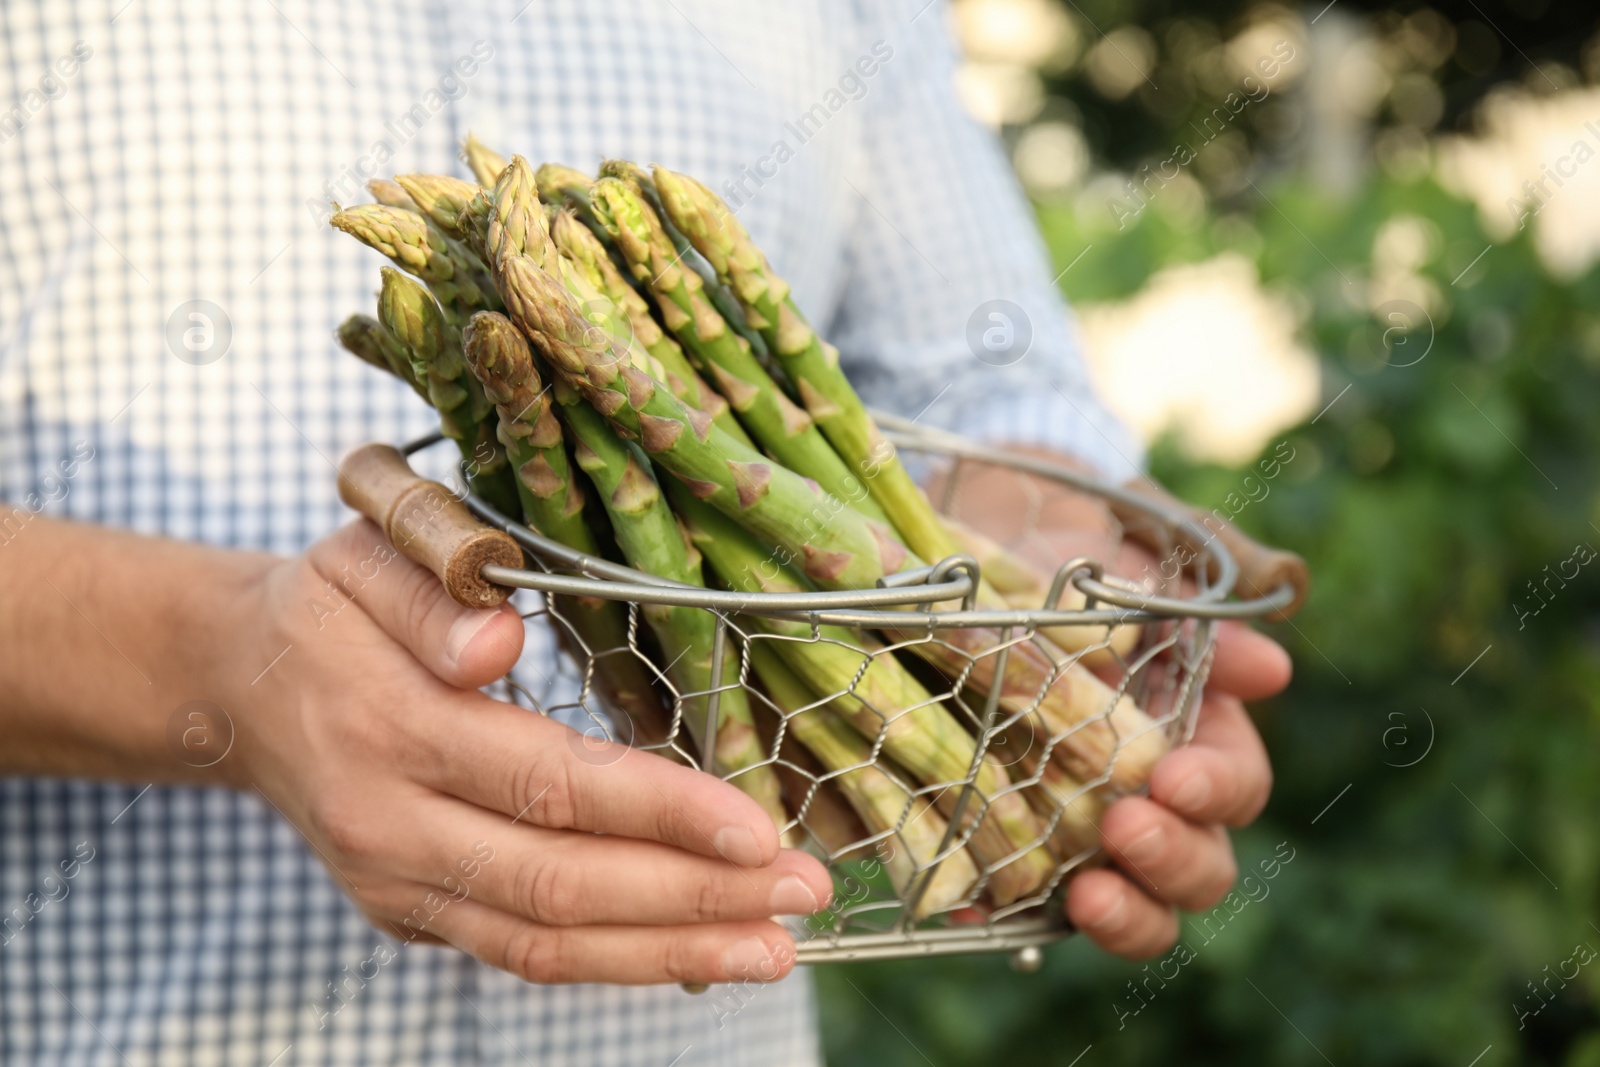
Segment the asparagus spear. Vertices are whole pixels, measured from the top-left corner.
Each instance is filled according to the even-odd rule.
[[[480,384],[465,367],[459,334],[427,288],[390,267],[383,267],[379,303],[379,321],[399,343],[418,383],[425,387],[427,398],[439,413],[442,432],[456,442],[469,470],[468,482],[476,492],[503,513],[514,513],[518,503],[510,482],[505,452],[495,436],[490,404]]]
[[[584,495],[579,482],[571,477],[562,431],[524,338],[504,315],[481,311],[472,317],[462,337],[465,360],[498,412],[498,435],[516,475],[516,486],[526,521],[541,534],[586,554],[599,555],[599,548],[583,516]],[[555,628],[565,644],[578,646],[574,658],[587,669],[585,681],[634,722],[636,744],[658,745],[671,738],[673,725],[654,690],[646,664],[630,650],[628,612],[620,603],[601,599],[554,596],[555,616],[568,625]]]
[[[336,330],[336,337],[342,346],[362,360],[392,374],[408,384],[425,400],[429,399],[427,387],[418,377],[402,345],[381,323],[369,316],[357,314],[348,317]]]
[[[608,299],[626,319],[632,341],[644,347],[662,366],[667,385],[679,399],[711,416],[719,426],[748,445],[752,443],[732,414],[724,397],[707,385],[690,365],[677,341],[666,334],[651,316],[648,305],[617,270],[599,239],[570,212],[557,213],[551,228],[552,238],[566,261],[594,290]]]
[[[481,190],[473,183],[450,176],[427,174],[397,175],[394,179],[410,196],[420,211],[445,233],[458,240],[465,240],[468,235],[462,224],[462,215],[474,198]]]
[[[653,173],[665,211],[742,303],[748,322],[760,332],[792,381],[802,403],[846,463],[867,483],[868,489],[911,549],[925,560],[940,560],[960,550],[873,420],[839,366],[838,352],[820,339],[791,299],[788,283],[775,272],[726,204],[703,184],[657,165]]]
[[[396,208],[412,211],[418,211],[416,203],[404,189],[396,183],[387,179],[373,178],[366,183],[366,187],[377,203]]]
[[[613,159],[602,162],[600,176],[619,179],[638,189],[659,219],[679,261],[689,266],[702,280],[708,300],[734,331],[745,339],[758,359],[765,363],[769,356],[765,341],[757,331],[751,328],[738,301],[718,279],[716,273],[694,249],[689,240],[666,216],[653,180],[647,171],[632,161]]]
[[[332,217],[331,224],[392,259],[396,265],[429,284],[454,325],[460,326],[475,310],[495,310],[500,306],[490,278],[479,261],[419,212],[382,204],[372,204],[343,209]]]
[[[480,191],[462,217],[474,234],[480,234],[483,254],[493,264],[510,255],[528,256],[560,278],[583,318],[599,332],[588,339],[591,344],[608,347],[617,358],[658,379],[665,377],[665,369],[642,345],[635,343],[623,312],[606,295],[590,283],[584,272],[557,249],[550,233],[547,213],[538,200],[532,168],[522,156],[514,156],[491,190]]]
[[[932,866],[944,841],[947,823],[923,797],[898,780],[875,761],[872,747],[814,696],[773,647],[777,642],[759,639],[750,643],[751,661],[771,699],[784,716],[788,728],[831,773],[827,780],[836,784],[872,834],[889,843],[885,862],[893,886],[904,895],[911,887],[914,879]],[[918,900],[914,914],[918,920],[970,902],[980,875],[968,851],[958,847],[942,858]]]
[[[862,588],[916,561],[881,523],[876,525],[782,466],[770,464],[723,433],[701,413],[688,409],[646,375],[619,363],[609,348],[595,346],[561,286],[526,255],[500,256],[498,279],[511,316],[545,354],[558,374],[691,491],[779,550],[777,562],[799,562],[808,577],[827,588]],[[1037,711],[1040,732],[1063,739],[1063,754],[1077,758],[1071,769],[1096,776],[1112,765],[1113,782],[1125,789],[1144,781],[1166,742],[1129,698],[1111,699],[1111,691],[1078,664],[1056,662],[1035,646],[1024,642],[1013,647],[1000,703],[1012,716]],[[903,634],[912,648],[947,673],[986,690],[996,684],[995,663],[1001,636],[990,629],[943,630],[938,641]]]
[[[814,843],[823,857],[837,860],[866,857],[872,850],[871,844],[862,844],[869,836],[866,827],[836,787],[822,780],[827,770],[787,729],[779,742],[775,730],[769,732],[764,726],[777,716],[763,715],[757,710],[756,719],[765,746],[777,745],[778,759],[774,766],[784,794],[787,809]]]
[[[883,437],[839,367],[837,351],[820,340],[794,304],[787,283],[776,274],[724,202],[700,183],[657,166],[654,178],[666,212],[740,299],[752,325],[758,328],[783,363],[804,404],[843,458],[859,473],[914,553],[928,559],[943,559],[961,549]],[[1080,664],[1062,664],[1052,650],[1024,642],[1013,647],[1001,704],[1016,715],[1039,702],[1040,729],[1052,736],[1066,732],[1064,752],[1077,757],[1076,770],[1097,778],[1115,758],[1112,781],[1126,789],[1141,783],[1166,747],[1165,740],[1130,699],[1117,698]],[[918,640],[911,647],[942,670],[985,690],[993,685],[998,635],[991,630],[943,630],[940,641]],[[988,588],[979,595],[987,605],[1000,599]]]
[[[979,563],[982,574],[1011,606],[1025,609],[1042,607],[1051,583],[1044,574],[981,533],[945,516],[943,522],[962,549]],[[1135,623],[1113,626],[1052,626],[1039,631],[1066,653],[1081,653],[1081,661],[1090,666],[1118,667],[1139,643],[1140,627]],[[1083,593],[1069,583],[1064,589],[1057,607],[1067,610],[1082,610],[1088,603]]]
[[[640,609],[656,635],[668,661],[666,672],[679,696],[682,717],[703,751],[711,744],[719,773],[759,802],[780,828],[787,823],[776,775],[761,746],[745,690],[741,686],[737,653],[724,655],[720,677],[712,673],[716,622],[711,612],[693,607],[647,604]],[[554,388],[564,423],[574,439],[576,461],[598,490],[622,553],[632,567],[675,581],[693,585],[703,585],[699,553],[692,552],[649,469],[649,463],[635,447],[619,438],[609,424],[574,392],[559,383]],[[721,688],[716,737],[704,737],[709,692]]]
[[[461,157],[473,172],[478,183],[485,188],[492,187],[496,180],[507,164],[506,159],[479,140],[469,130],[463,142]]]
[[[1104,790],[1086,786],[1063,769],[1053,760],[1042,759],[1043,747],[1024,730],[1013,730],[1009,737],[1024,753],[1017,761],[1029,777],[1038,776],[1038,783],[1026,790],[1030,804],[1050,828],[1050,846],[1060,861],[1069,860],[1100,846],[1100,821],[1113,800]]]
[[[685,405],[648,375],[625,363],[583,319],[573,298],[545,266],[559,260],[547,235],[534,226],[521,227],[526,249],[518,254],[515,241],[494,241],[495,234],[517,228],[497,224],[493,215],[486,227],[498,285],[511,317],[547,359],[555,373],[609,419],[623,436],[640,443],[649,456],[705,498],[802,563],[809,576],[834,588],[865,588],[906,565],[912,558],[884,525],[873,523],[792,471],[774,464],[715,425],[704,413]],[[527,211],[508,205],[506,197],[496,212]]]
[[[818,483],[823,489],[875,519],[887,519],[866,490],[816,428],[810,416],[794,404],[775,383],[742,337],[735,333],[707,299],[700,276],[682,268],[658,216],[633,182],[609,176],[596,183],[591,193],[596,214],[638,279],[647,284],[667,325],[721,390],[763,448],[779,462]]]
[[[936,803],[947,812],[959,801],[959,784],[971,777],[980,800],[964,809],[961,825],[970,835],[966,845],[992,871],[989,888],[997,900],[1007,904],[1036,890],[1049,876],[1055,865],[1041,847],[1042,829],[1024,799],[1011,786],[1004,770],[992,756],[978,757],[976,743],[940,703],[881,645],[841,627],[762,619],[757,627],[778,638],[770,642],[817,696],[829,698],[835,710],[864,737],[888,753],[927,786],[939,788]],[[774,560],[752,536],[682,486],[668,482],[668,491],[689,535],[724,584],[739,592],[797,592],[807,586],[790,568]]]
[[[1019,635],[1011,637],[998,705],[1008,718],[1025,722],[1067,772],[1093,784],[1109,783],[1115,790],[1132,792],[1146,785],[1154,765],[1170,748],[1164,734],[1130,697],[1106,685],[1094,673],[1039,638],[1025,639]],[[1000,635],[991,629],[941,629],[934,639],[926,633],[888,629],[886,634],[946,674],[974,691],[979,701],[995,687]]]

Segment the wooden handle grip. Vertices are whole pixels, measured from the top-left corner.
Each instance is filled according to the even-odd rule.
[[[1244,597],[1266,596],[1287,582],[1294,590],[1294,598],[1285,608],[1268,617],[1275,621],[1287,619],[1300,609],[1309,591],[1310,573],[1306,562],[1295,553],[1261,544],[1215,513],[1202,511],[1179,500],[1159,486],[1145,479],[1137,479],[1127,484],[1126,488],[1156,502],[1183,510],[1191,515],[1218,539],[1238,564],[1240,576],[1235,592]],[[1113,505],[1113,509],[1128,526],[1128,536],[1158,554],[1169,552],[1173,546],[1148,524],[1148,518],[1134,509]],[[1180,536],[1179,542],[1196,553],[1204,542]]]
[[[480,523],[460,499],[440,483],[417,476],[399,450],[385,444],[367,444],[347,454],[339,468],[340,499],[375,523],[400,553],[438,575],[452,599],[469,608],[493,608],[504,602],[512,590],[486,581],[479,572],[486,563],[519,568],[524,562],[522,550],[508,534]]]

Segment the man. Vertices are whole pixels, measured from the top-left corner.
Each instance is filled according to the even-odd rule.
[[[351,310],[371,310],[375,257],[325,225],[333,201],[357,202],[365,176],[446,168],[467,128],[501,149],[592,168],[603,155],[662,161],[721,188],[836,344],[870,401],[973,435],[1055,449],[1119,480],[1133,474],[1136,447],[1090,396],[1036,235],[995,143],[958,111],[941,9],[834,0],[797,4],[603,2],[327,4],[86,0],[4,8],[0,113],[0,498],[9,502],[0,551],[1,904],[0,1053],[7,1063],[811,1063],[817,1056],[807,983],[791,978],[718,1011],[672,984],[783,977],[793,942],[770,916],[804,914],[828,902],[828,878],[811,857],[783,851],[756,806],[726,784],[640,754],[595,761],[567,728],[476,692],[512,667],[555,700],[564,690],[548,636],[504,610],[467,612],[336,503],[333,460],[356,443],[413,437],[431,422],[413,396],[333,349],[329,330]],[[1067,915],[1109,952],[1149,956],[1176,936],[1172,908],[1211,904],[1233,879],[1224,825],[1249,821],[1265,801],[1270,773],[1238,700],[1282,688],[1288,663],[1273,644],[1230,629],[1195,744],[1159,765],[1149,798],[1123,800],[1105,821],[1111,853],[1135,875],[1105,869],[1074,881]],[[1001,360],[979,342],[999,299],[1005,326],[1031,335]]]

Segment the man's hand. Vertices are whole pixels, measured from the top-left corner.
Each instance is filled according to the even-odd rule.
[[[819,863],[801,852],[780,852],[776,830],[757,804],[730,785],[651,754],[591,741],[566,726],[475,692],[509,670],[521,653],[524,625],[511,606],[480,612],[451,602],[433,575],[393,553],[372,525],[358,521],[266,575],[253,648],[269,656],[287,645],[290,652],[254,686],[235,689],[242,769],[248,780],[301,829],[340,883],[376,924],[407,940],[419,934],[441,939],[528,980],[544,982],[703,982],[780,977],[794,963],[793,940],[770,916],[812,913],[828,902],[831,881]],[[348,584],[352,599],[329,591]]]
[[[1113,866],[1081,872],[1068,886],[1066,916],[1103,949],[1125,957],[1146,958],[1160,954],[1177,940],[1175,907],[1198,912],[1218,903],[1232,886],[1238,872],[1227,828],[1248,825],[1264,808],[1273,780],[1265,749],[1241,702],[1277,694],[1288,684],[1292,664],[1278,644],[1239,623],[1219,624],[1215,657],[1192,742],[1167,754],[1152,771],[1149,797],[1127,797],[1112,805],[1101,821],[1102,842]],[[960,478],[954,513],[1049,571],[1072,556],[1088,555],[1108,562],[1108,570],[1135,581],[1158,572],[1154,561],[1140,550],[1120,541],[1112,515],[1097,500],[1010,469],[985,466]],[[1075,465],[1071,459],[1034,451],[1054,461]]]
[[[0,552],[0,737],[0,771],[94,776],[133,782],[209,782],[257,790],[300,829],[340,885],[379,928],[403,940],[443,940],[531,981],[632,983],[772,980],[792,969],[793,940],[771,915],[812,913],[827,904],[832,886],[821,864],[805,854],[780,851],[776,830],[757,804],[729,784],[651,754],[595,742],[554,721],[475,692],[508,670],[522,651],[523,624],[511,607],[479,612],[454,604],[433,575],[398,555],[368,522],[352,523],[291,561],[39,519]],[[169,741],[174,712],[196,699],[221,705],[236,732],[225,758],[200,769]]]
[[[1102,821],[1102,841],[1116,868],[1085,871],[1070,883],[1066,906],[1068,918],[1104,949],[1134,959],[1158,955],[1173,944],[1179,934],[1173,906],[1195,912],[1215,905],[1233,885],[1238,871],[1226,827],[1242,827],[1254,820],[1267,803],[1272,777],[1265,749],[1241,702],[1279,692],[1288,682],[1290,671],[1288,656],[1275,642],[1237,623],[1221,624],[1213,669],[1191,743],[1167,754],[1152,772],[1149,797],[1126,797],[1109,808]]]

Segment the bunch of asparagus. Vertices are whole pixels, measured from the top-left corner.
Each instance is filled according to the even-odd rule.
[[[340,210],[332,224],[386,255],[376,318],[353,316],[337,332],[346,349],[405,380],[439,412],[443,432],[459,443],[476,491],[551,540],[677,582],[753,593],[872,588],[882,578],[966,551],[983,562],[979,604],[1002,608],[1042,594],[1046,581],[1030,567],[937,514],[903,466],[842,371],[838,352],[813,330],[778,274],[725,204],[700,182],[663,168],[610,160],[595,178],[564,166],[504,158],[469,136],[463,154],[477,181],[423,173],[370,184],[376,203]],[[1109,795],[1139,788],[1167,746],[1162,732],[1132,701],[1089,668],[1127,652],[1138,637],[1131,627],[1065,627],[1026,636],[985,629],[888,628],[876,633],[743,615],[734,624],[743,639],[718,649],[716,619],[706,610],[556,596],[550,613],[591,685],[645,742],[710,753],[715,770],[758,801],[797,844],[801,827],[831,859],[876,842],[896,889],[918,919],[968,905],[1030,903],[1057,886],[1065,862],[1094,847],[1094,824]],[[951,709],[982,707],[992,696],[1001,714],[987,724]],[[703,736],[711,694],[719,694],[714,737]],[[1005,764],[993,753],[1014,744],[1028,755]]]

